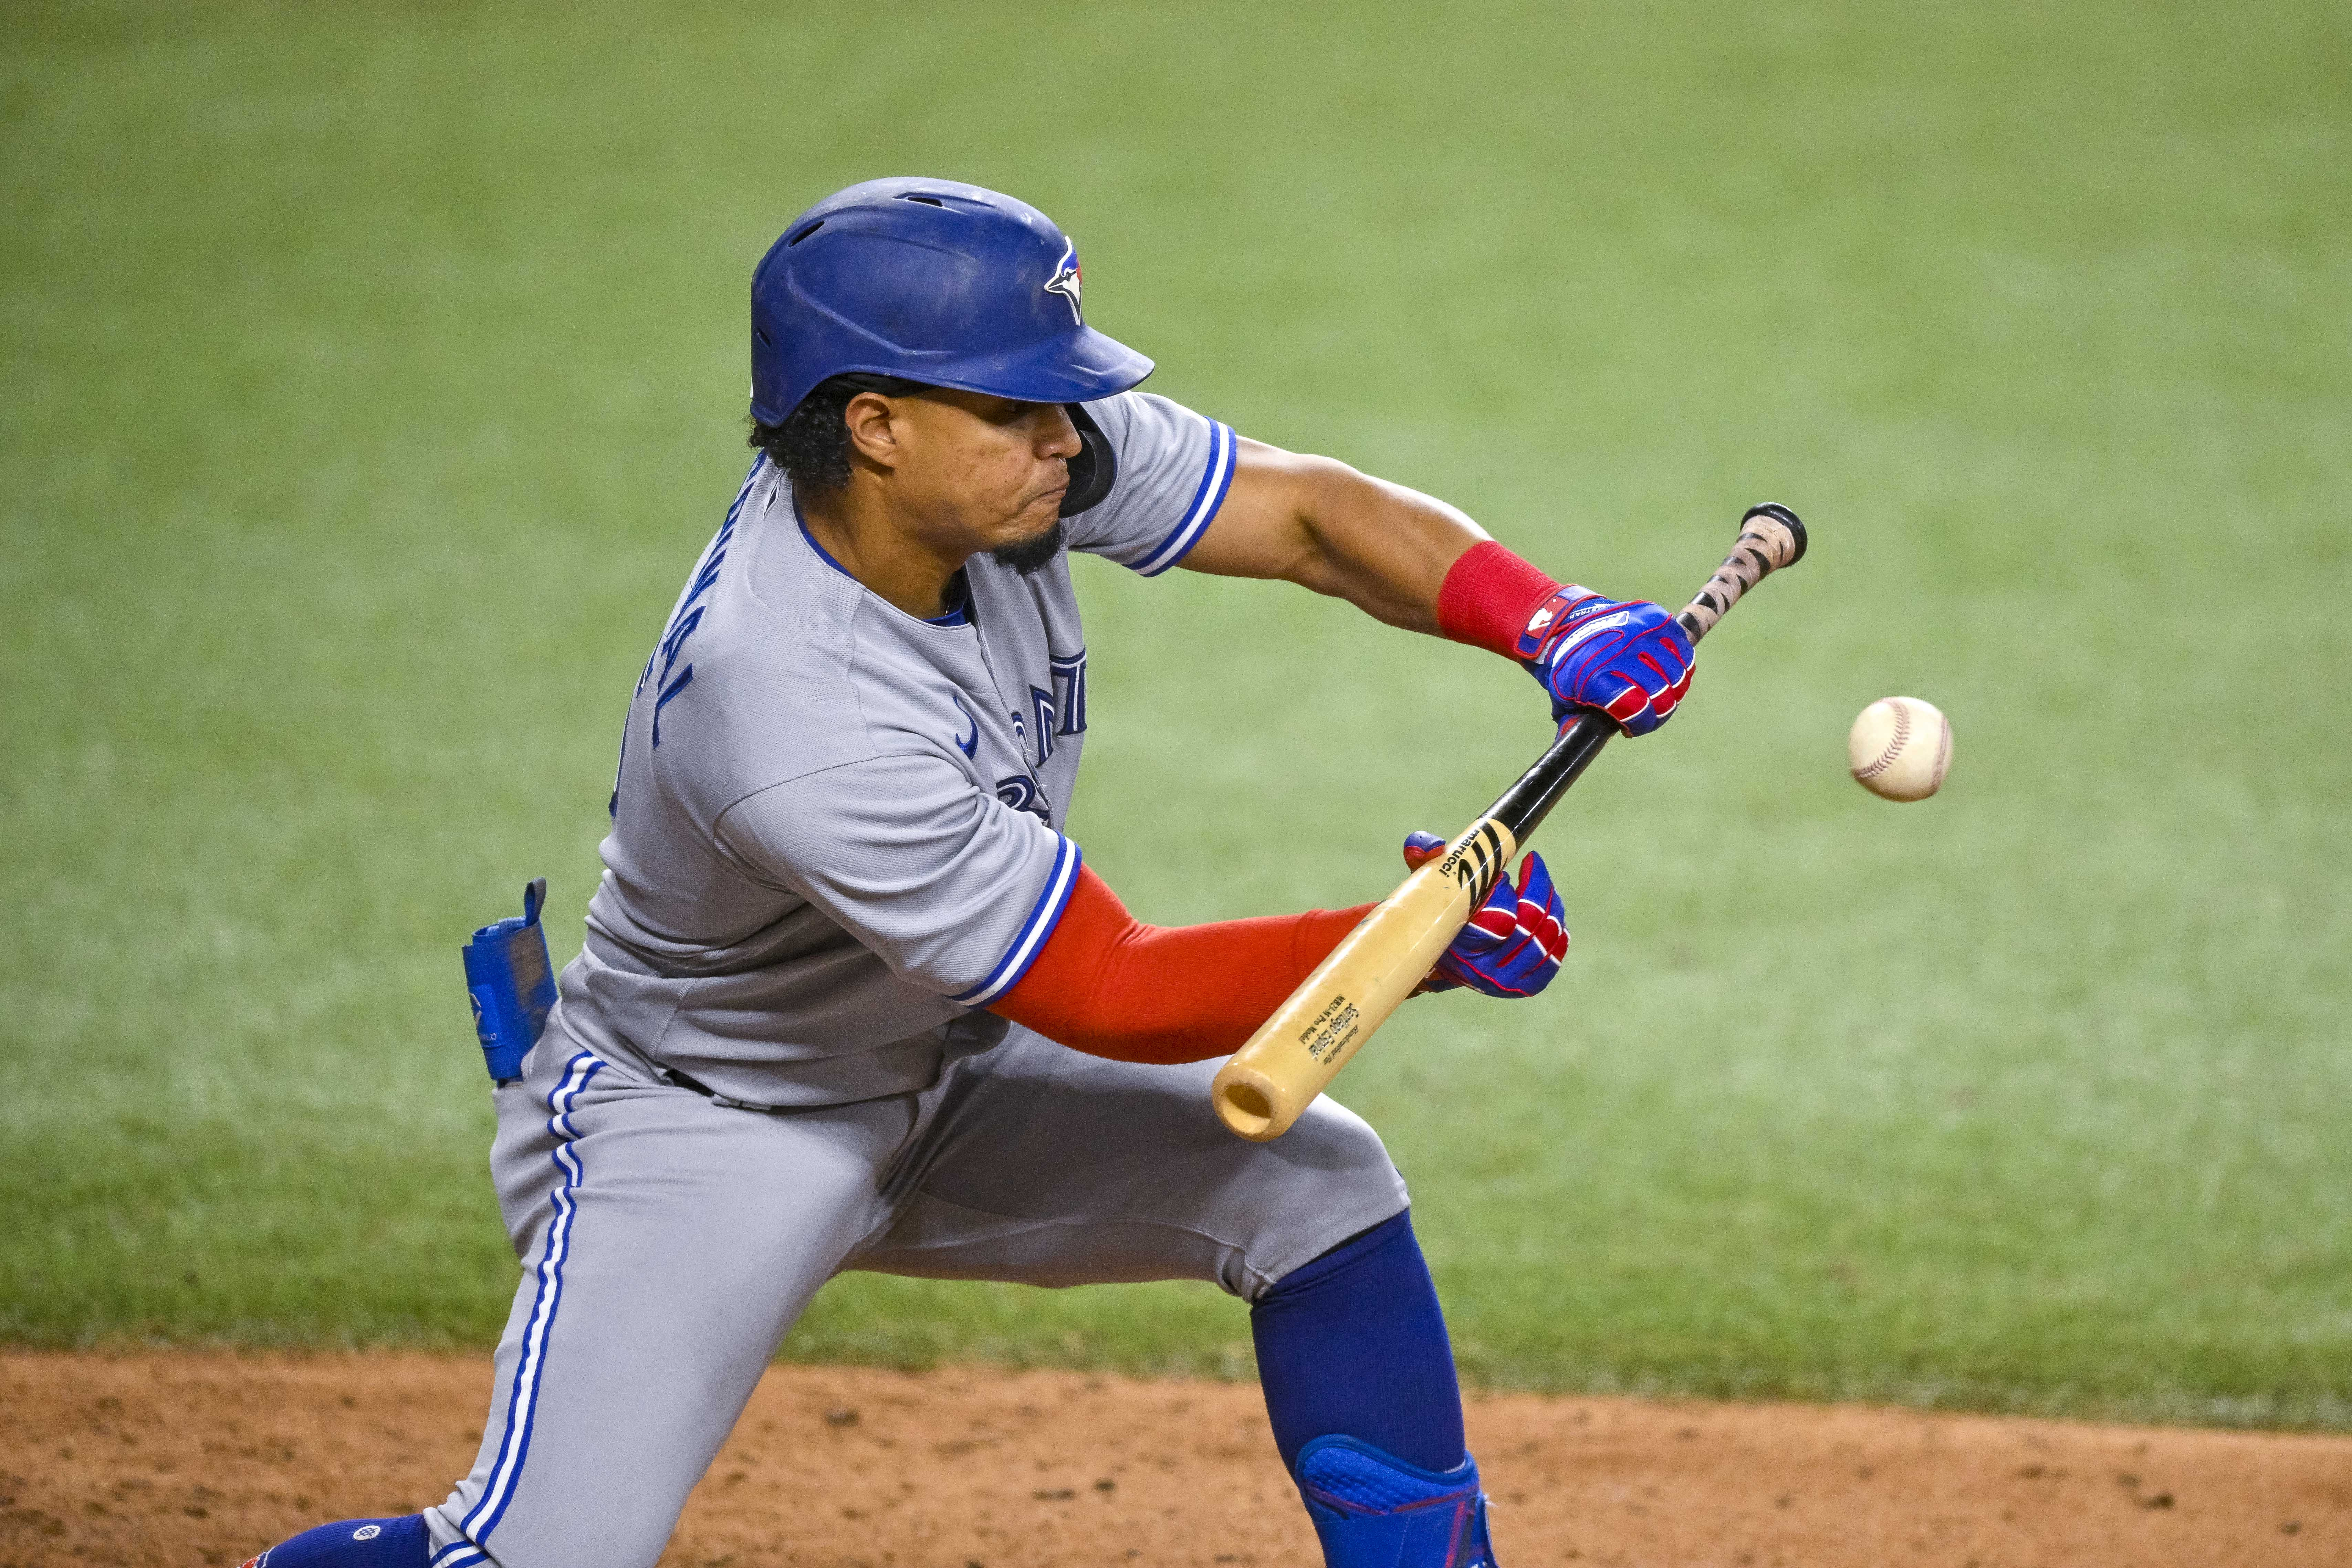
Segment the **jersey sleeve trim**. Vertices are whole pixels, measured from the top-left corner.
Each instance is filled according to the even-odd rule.
[[[1236,437],[1229,426],[1211,419],[1211,444],[1207,467],[1183,519],[1135,569],[1145,577],[1156,576],[1177,564],[1190,552],[1217,513],[1229,489],[1234,467]]]
[[[1014,985],[1025,975],[1065,912],[1076,882],[1082,858],[1077,844],[1057,834],[1057,852],[1045,887],[1010,945],[988,975],[978,984],[950,998],[953,1003],[974,1008],[983,1007]]]

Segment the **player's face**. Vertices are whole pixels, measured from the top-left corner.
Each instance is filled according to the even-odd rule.
[[[951,555],[1003,551],[1051,534],[1068,485],[1068,462],[1083,447],[1065,407],[942,389],[892,401],[891,424],[897,427],[900,457],[891,475],[896,511]]]

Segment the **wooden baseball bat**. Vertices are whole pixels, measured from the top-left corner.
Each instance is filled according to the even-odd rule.
[[[1215,1111],[1230,1131],[1255,1142],[1273,1140],[1287,1131],[1372,1034],[1427,974],[1551,808],[1617,731],[1613,721],[1589,710],[1562,729],[1542,757],[1450,844],[1444,855],[1420,867],[1358,924],[1216,1075],[1212,1089]],[[1748,510],[1735,549],[1676,618],[1696,644],[1742,596],[1772,572],[1797,563],[1807,547],[1803,524],[1789,508],[1769,503]]]

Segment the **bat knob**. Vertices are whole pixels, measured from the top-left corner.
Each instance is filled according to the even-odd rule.
[[[1759,517],[1768,517],[1780,523],[1793,538],[1794,550],[1785,560],[1775,563],[1780,568],[1793,565],[1802,559],[1807,547],[1807,533],[1803,523],[1794,511],[1780,503],[1762,503],[1751,507],[1744,513],[1741,521],[1743,527]]]

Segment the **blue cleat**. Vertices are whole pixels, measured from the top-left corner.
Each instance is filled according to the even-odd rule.
[[[1442,1473],[1413,1467],[1375,1447],[1344,1436],[1325,1436],[1311,1440],[1300,1449],[1295,1476],[1324,1551],[1327,1568],[1494,1568],[1494,1555],[1486,1522],[1486,1502],[1474,1459]]]
[[[430,1555],[428,1531],[421,1514],[393,1518],[344,1521],[310,1529],[248,1560],[243,1568],[424,1568]]]

